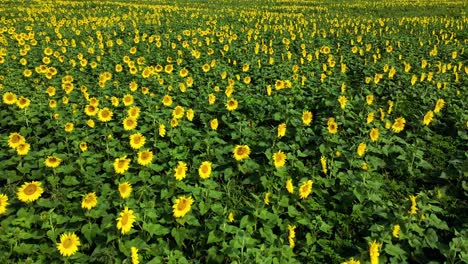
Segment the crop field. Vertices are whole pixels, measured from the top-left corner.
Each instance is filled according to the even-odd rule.
[[[461,0],[444,1],[280,0],[68,1],[0,1],[0,262],[7,263],[355,263],[468,263],[468,2]]]

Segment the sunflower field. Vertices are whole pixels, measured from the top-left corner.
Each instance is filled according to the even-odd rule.
[[[468,263],[468,2],[461,0],[382,1],[360,0],[260,0],[88,1],[0,0],[0,202],[0,260],[4,263],[365,263]]]

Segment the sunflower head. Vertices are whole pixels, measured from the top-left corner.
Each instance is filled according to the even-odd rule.
[[[78,251],[78,247],[81,245],[79,237],[73,233],[65,233],[60,236],[60,243],[57,243],[57,248],[62,256],[68,257],[73,255]]]
[[[243,160],[249,158],[249,156],[251,152],[250,147],[247,145],[236,145],[233,151],[234,157],[237,161]]]
[[[190,210],[194,200],[190,197],[180,196],[182,197],[177,198],[173,206],[173,216],[177,218],[185,216]]]
[[[42,183],[37,181],[33,181],[31,182],[25,182],[19,189],[18,187],[17,195],[19,200],[23,202],[28,203],[32,202],[36,200],[41,196],[44,191],[42,187]]]

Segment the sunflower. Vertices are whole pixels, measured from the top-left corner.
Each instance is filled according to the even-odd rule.
[[[194,201],[191,197],[179,196],[181,197],[177,198],[173,206],[173,216],[177,218],[182,217],[183,217],[189,212]]]
[[[412,216],[413,215],[417,214],[417,210],[418,211],[416,199],[417,197],[413,195],[411,195],[409,196],[411,203],[411,207],[409,212]]]
[[[361,264],[359,260],[354,260],[356,259],[352,258],[347,261],[340,263],[343,264]]]
[[[308,111],[304,111],[302,115],[302,120],[304,125],[308,126],[312,122],[313,116],[312,112]]]
[[[292,194],[293,192],[294,194],[294,188],[293,184],[292,179],[288,179],[286,182],[286,188],[288,192]]]
[[[327,167],[326,158],[325,156],[321,156],[320,160],[322,168],[322,170],[324,174],[327,174],[327,170],[328,172]]]
[[[278,138],[284,137],[286,132],[286,130],[287,128],[285,123],[281,123],[278,127],[277,130],[277,134]]]
[[[335,118],[331,117],[330,117],[327,122],[328,127],[328,131],[330,134],[334,134],[337,133],[338,126],[336,122],[335,123]]]
[[[85,142],[80,142],[79,147],[82,152],[83,152],[87,151],[88,147],[87,143]]]
[[[80,246],[81,245],[79,237],[73,233],[65,233],[60,236],[60,243],[57,243],[57,248],[62,256],[66,256],[66,257],[74,255],[78,250],[78,246]]]
[[[379,130],[378,128],[374,128],[372,129],[371,130],[370,135],[370,139],[374,142],[378,140],[379,136]]]
[[[115,159],[114,164],[113,162],[114,169],[117,174],[123,174],[129,169],[129,165],[131,160],[126,158],[126,156],[123,157]]]
[[[135,247],[131,247],[131,254],[132,264],[139,264],[139,262],[138,249]]]
[[[275,84],[275,88],[276,90],[280,90],[285,88],[285,83],[281,80],[276,80]]]
[[[0,215],[5,213],[6,211],[6,207],[9,205],[8,200],[8,196],[4,194],[0,194]]]
[[[152,151],[146,150],[144,151],[140,151],[138,154],[138,161],[137,159],[138,164],[143,165],[141,166],[146,166],[150,164],[151,164],[152,161],[154,156]]]
[[[374,100],[374,96],[372,95],[367,95],[366,97],[366,101],[367,105],[372,105],[372,104]]]
[[[212,163],[208,161],[205,161],[201,163],[198,170],[200,178],[205,179],[209,178],[212,172]]]
[[[346,105],[348,101],[346,97],[344,96],[340,96],[338,100],[338,101],[340,104],[341,109],[345,109]]]
[[[136,119],[138,119],[138,118],[140,114],[140,108],[136,106],[131,107],[127,112],[129,114],[127,115]]]
[[[434,113],[436,113],[440,112],[440,110],[445,106],[445,102],[444,99],[438,99],[436,102],[435,108],[434,109]]]
[[[214,104],[216,100],[216,96],[213,94],[209,94],[208,99],[208,101],[209,105],[213,105]]]
[[[189,71],[185,68],[182,68],[179,73],[180,77],[184,78],[184,77],[188,76]]]
[[[186,176],[187,168],[187,164],[185,162],[179,161],[177,167],[173,170],[175,170],[175,175],[176,180],[180,181],[184,179]]]
[[[266,192],[268,193],[265,193],[264,198],[264,203],[265,205],[269,205],[270,201],[270,197],[271,193],[270,192]]]
[[[117,107],[119,106],[119,99],[117,97],[113,96],[111,98],[111,102],[112,106]]]
[[[249,158],[249,154],[251,153],[250,147],[247,145],[236,145],[233,151],[234,158],[238,161],[243,160]]]
[[[217,130],[219,123],[218,124],[218,120],[216,117],[215,119],[213,119],[210,121],[210,125],[211,129],[216,130]]]
[[[17,98],[16,94],[15,94],[11,92],[5,92],[7,93],[3,94],[3,102],[8,105],[12,105],[16,103],[17,102]]]
[[[116,219],[117,223],[117,227],[120,231],[121,229],[121,233],[124,234],[128,233],[131,229],[133,225],[133,224],[136,220],[136,216],[134,214],[133,210],[129,210],[128,207],[125,207],[123,211],[121,212],[119,217]]]
[[[185,111],[183,107],[178,105],[179,106],[176,106],[172,112],[172,114],[173,118],[177,119],[181,119],[184,115],[184,113]]]
[[[309,196],[312,191],[313,180],[308,180],[306,181],[300,185],[299,190],[299,195],[301,199],[305,199]]]
[[[166,133],[166,129],[164,124],[160,124],[159,127],[158,132],[159,136],[164,137],[165,137]]]
[[[367,117],[367,121],[366,119],[367,124],[369,124],[373,122],[375,117],[375,116],[374,112],[372,112],[368,114]]]
[[[228,220],[230,223],[234,222],[234,213],[233,212],[229,212],[228,216]]]
[[[379,248],[383,245],[374,240],[370,245],[369,249],[370,261],[371,264],[378,264],[379,262],[379,257],[380,253],[379,252]]]
[[[193,109],[189,109],[188,111],[187,109],[186,116],[189,121],[192,121],[194,117],[194,111]]]
[[[85,110],[84,111],[86,115],[91,116],[95,116],[98,112],[99,110],[95,105],[89,104],[85,106]]]
[[[90,128],[94,128],[95,127],[95,123],[94,120],[90,119],[89,120],[88,119],[86,123]]]
[[[288,239],[290,247],[290,248],[294,248],[295,244],[294,237],[295,239],[295,232],[296,226],[290,225],[288,225]]]
[[[46,167],[54,168],[58,167],[61,163],[62,160],[59,158],[55,156],[50,156],[46,158],[45,162],[44,162]]]
[[[21,144],[26,142],[25,138],[21,135],[19,133],[13,132],[15,133],[10,133],[8,143],[9,147],[15,149]]]
[[[144,146],[145,142],[146,142],[146,138],[140,133],[137,133],[130,135],[130,146],[134,149],[139,149]]]
[[[400,118],[397,118],[394,122],[392,126],[392,130],[397,133],[401,132],[404,129],[406,121],[403,117],[398,117]]]
[[[172,105],[173,101],[171,96],[169,95],[165,95],[163,98],[162,102],[164,106],[168,106]]]
[[[22,143],[18,145],[16,149],[18,155],[23,156],[27,155],[30,149],[30,144],[26,143]]]
[[[29,99],[22,96],[18,98],[16,102],[17,106],[21,109],[23,109],[29,106],[30,105],[30,101]]]
[[[236,99],[232,98],[230,98],[227,102],[225,106],[228,111],[233,111],[237,109],[238,107],[238,101]]]
[[[129,131],[135,129],[137,126],[137,119],[133,117],[128,117],[123,120],[123,124],[124,130]]]
[[[287,157],[285,153],[283,153],[280,149],[279,151],[273,154],[273,159],[275,167],[278,168],[284,167],[284,166],[286,162]]]
[[[434,115],[434,112],[432,111],[428,111],[425,115],[423,120],[423,124],[427,126],[431,123]]]
[[[366,144],[364,143],[360,143],[358,146],[357,150],[357,154],[361,157],[365,154],[366,148]]]
[[[69,122],[65,124],[64,129],[67,133],[71,133],[74,129],[74,124]]]
[[[400,225],[396,224],[398,225],[394,225],[392,229],[392,236],[395,238],[399,238],[400,233],[400,229],[401,229]]]
[[[125,199],[129,197],[132,191],[132,185],[128,182],[122,182],[124,183],[120,183],[118,187],[119,195],[120,193],[121,198]]]
[[[98,111],[98,119],[102,122],[108,122],[112,120],[113,113],[110,109],[106,107]]]
[[[18,187],[17,195],[19,200],[23,202],[28,203],[32,202],[36,200],[41,196],[43,192],[42,183],[37,181],[34,181],[30,182],[25,182],[19,189]]]
[[[96,206],[98,201],[97,202],[97,197],[95,193],[96,192],[92,192],[85,195],[84,196],[82,200],[81,207],[85,209],[89,210]]]
[[[129,106],[133,104],[134,103],[134,99],[132,95],[128,94],[126,94],[123,98],[123,103],[125,106]]]

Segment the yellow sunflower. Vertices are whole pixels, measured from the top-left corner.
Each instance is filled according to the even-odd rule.
[[[216,119],[212,119],[210,122],[210,126],[212,128],[210,129],[217,130],[219,123],[217,118],[214,118]]]
[[[19,200],[23,202],[28,203],[32,202],[36,200],[41,196],[44,191],[42,187],[42,183],[37,181],[33,181],[31,182],[25,182],[19,189],[18,187],[17,195]]]
[[[277,130],[277,134],[278,138],[284,137],[286,132],[286,125],[285,123],[281,123],[278,127]]]
[[[308,126],[312,122],[313,116],[312,112],[308,111],[304,111],[302,115],[302,120],[304,125]]]
[[[62,160],[59,158],[55,156],[51,156],[47,157],[44,163],[46,164],[44,165],[51,168],[55,168],[58,167],[61,163]]]
[[[308,180],[306,181],[300,185],[299,190],[299,195],[301,199],[305,199],[309,196],[312,191],[313,180]]]
[[[139,264],[139,260],[138,249],[135,247],[131,247],[131,254],[132,264]]]
[[[8,196],[4,194],[0,194],[0,215],[5,213],[6,211],[6,207],[9,205],[8,200]]]
[[[335,118],[331,117],[330,117],[327,122],[328,127],[328,131],[330,134],[334,134],[337,133],[338,126],[336,122],[335,123]]]
[[[159,136],[164,137],[165,137],[166,133],[166,129],[164,124],[160,124],[159,127],[158,132]]]
[[[30,105],[30,101],[29,99],[22,96],[18,98],[16,102],[17,106],[21,109],[23,109],[29,106]]]
[[[287,157],[285,153],[283,153],[280,149],[279,151],[273,154],[273,159],[275,167],[278,168],[284,167],[286,162]]]
[[[88,147],[87,143],[85,142],[80,142],[79,147],[82,152],[83,152],[87,151]]]
[[[129,114],[127,115],[136,119],[138,119],[141,111],[139,107],[134,106],[132,107],[126,112]]]
[[[377,128],[373,128],[372,130],[371,128],[370,137],[373,142],[374,142],[378,140],[379,136],[379,129]]]
[[[172,105],[173,101],[171,96],[169,95],[165,95],[163,98],[162,102],[164,106],[168,106]]]
[[[74,124],[69,122],[65,124],[64,129],[66,132],[71,133],[74,129]]]
[[[132,191],[132,185],[128,182],[122,182],[124,183],[120,183],[118,187],[119,193],[122,198],[125,199],[129,197]]]
[[[99,109],[99,108],[91,104],[85,106],[85,110],[84,111],[86,115],[90,116],[94,116],[98,113]]]
[[[293,192],[294,194],[294,188],[293,184],[292,179],[288,179],[286,182],[286,188],[288,192],[292,194]]]
[[[113,113],[110,109],[106,107],[98,111],[98,119],[102,122],[108,122],[112,120]]]
[[[325,156],[321,156],[320,163],[321,161],[322,170],[324,174],[327,174],[327,161]]]
[[[114,164],[113,162],[114,169],[117,174],[124,174],[129,168],[129,166],[131,159],[127,159],[126,156],[123,157],[115,159]]]
[[[288,225],[288,239],[290,247],[290,248],[294,248],[295,244],[294,238],[296,237],[295,234],[295,232],[296,226],[290,225]]]
[[[233,212],[229,212],[228,216],[228,220],[230,223],[234,222],[234,213]]]
[[[249,158],[249,154],[251,153],[250,147],[247,145],[236,145],[233,151],[234,158],[238,161],[243,160]]]
[[[57,243],[57,248],[62,256],[68,257],[73,255],[78,251],[78,247],[81,245],[79,237],[76,234],[72,233],[65,233],[60,236],[60,243]]]
[[[403,117],[398,117],[400,118],[397,118],[394,122],[392,126],[392,130],[397,133],[401,132],[404,129],[406,121]]]
[[[134,214],[133,210],[129,210],[128,207],[125,207],[123,211],[121,212],[119,217],[116,219],[117,223],[117,229],[121,230],[121,233],[124,234],[128,233],[131,229],[133,225],[133,224],[136,220],[136,216]]]
[[[7,93],[3,94],[3,102],[8,105],[11,105],[16,104],[17,100],[17,98],[16,94],[15,94],[11,92],[5,92]]]
[[[96,206],[98,201],[97,202],[97,197],[95,193],[96,192],[92,192],[85,195],[83,197],[81,205],[82,208],[89,210]]]
[[[431,123],[434,115],[434,112],[432,111],[428,111],[425,115],[423,119],[423,124],[427,126]]]
[[[15,133],[11,133],[9,136],[8,144],[10,148],[16,149],[19,145],[26,142],[25,138],[18,133],[14,132]]]
[[[214,104],[216,100],[216,96],[213,94],[209,94],[208,99],[208,101],[209,105],[213,105]]]
[[[189,109],[188,111],[187,109],[186,116],[189,121],[192,121],[194,117],[194,111],[193,109]]]
[[[374,100],[374,96],[372,95],[367,95],[366,97],[366,101],[367,105],[372,105],[372,104]]]
[[[379,257],[380,253],[379,252],[379,248],[383,245],[374,240],[370,245],[369,251],[370,259],[370,263],[373,264],[378,264],[379,262]]]
[[[139,149],[144,146],[145,142],[146,142],[146,138],[140,133],[137,133],[130,135],[130,146],[134,149]]]
[[[141,166],[146,166],[150,164],[151,164],[152,160],[154,156],[152,152],[153,151],[146,150],[138,153],[138,161],[137,159],[138,164],[143,165]]]
[[[173,216],[177,218],[185,216],[190,210],[192,205],[194,201],[191,197],[179,196],[181,197],[177,198],[173,206]]]
[[[198,170],[200,178],[205,179],[209,178],[212,172],[212,163],[208,161],[205,161],[201,163]]]
[[[137,122],[136,118],[132,117],[128,117],[123,120],[123,124],[124,130],[128,131],[132,130],[136,128],[138,123]]]
[[[184,179],[186,176],[187,168],[187,164],[185,162],[179,161],[177,167],[173,170],[175,170],[175,174],[174,175],[176,179],[176,180],[180,181]]]
[[[129,106],[133,104],[134,103],[134,99],[132,95],[128,94],[127,94],[123,97],[123,101],[122,99],[124,105],[127,106]]]
[[[30,149],[30,144],[26,143],[21,143],[21,145],[20,143],[16,149],[18,155],[23,156],[27,155]]]
[[[346,97],[344,96],[339,96],[338,103],[339,101],[341,109],[345,109],[346,106],[348,101]]]
[[[226,105],[226,109],[229,111],[233,111],[237,109],[238,107],[238,101],[236,99],[232,98],[231,98],[227,101]]]
[[[176,106],[172,112],[172,114],[173,118],[177,119],[181,119],[184,115],[184,113],[185,111],[183,107],[178,105],[179,106]]]
[[[445,102],[444,99],[438,99],[436,102],[435,108],[434,109],[434,113],[436,113],[440,112],[440,110],[445,106]]]
[[[366,148],[366,144],[364,143],[360,143],[358,146],[357,150],[357,154],[361,157],[365,154]]]

